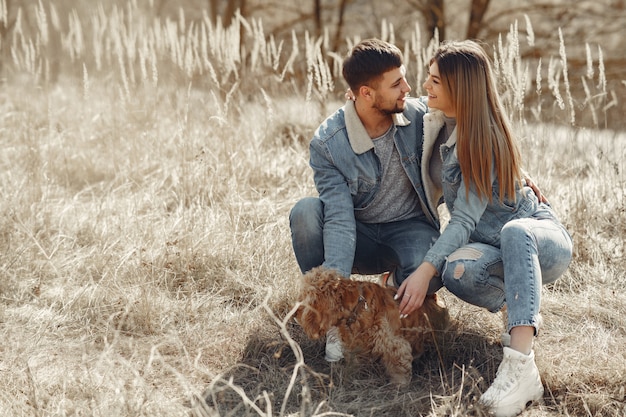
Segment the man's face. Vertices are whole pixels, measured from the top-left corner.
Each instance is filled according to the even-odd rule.
[[[378,81],[375,89],[373,89],[375,92],[374,108],[378,109],[381,113],[388,114],[400,113],[404,110],[407,96],[411,89],[405,77],[406,71],[405,67],[403,66],[385,72]]]

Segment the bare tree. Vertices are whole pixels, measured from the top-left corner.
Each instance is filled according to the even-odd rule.
[[[332,50],[337,51],[343,39],[343,28],[344,22],[345,10],[347,6],[351,0],[339,0],[338,15],[338,22],[336,28],[335,35],[332,46]]]
[[[228,26],[231,24],[232,20],[236,13],[238,9],[241,15],[245,16],[246,0],[228,0],[223,14],[222,14],[224,26]],[[216,1],[212,0],[210,1]]]
[[[314,0],[314,4],[313,7],[314,11],[313,12],[316,36],[321,36],[322,32],[322,26],[321,17],[322,13],[321,4],[321,0]]]
[[[483,24],[484,17],[490,4],[490,0],[472,0],[471,4],[470,15],[468,25],[466,38],[473,39],[478,37],[478,34]]]
[[[216,23],[219,12],[219,0],[208,0],[209,11],[211,20],[211,22]]]
[[[408,3],[413,7],[420,11],[424,19],[427,31],[431,36],[435,34],[435,30],[437,30],[441,39],[445,39],[446,24],[444,12],[445,8],[445,0],[412,0]]]
[[[446,29],[447,23],[445,17],[445,0],[411,0],[409,3],[419,11],[423,17],[426,27],[428,33],[432,36],[437,29],[440,39],[446,39]],[[483,25],[484,18],[491,0],[471,0],[468,26],[466,38],[476,38]]]

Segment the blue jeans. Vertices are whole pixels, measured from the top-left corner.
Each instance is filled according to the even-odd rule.
[[[439,235],[439,231],[427,221],[425,216],[422,216],[398,222],[369,224],[356,221],[356,249],[354,253],[341,254],[344,258],[353,256],[352,273],[367,275],[378,274],[389,271],[394,271],[394,279],[399,286],[421,263],[427,252]],[[303,273],[313,268],[324,264],[325,258],[323,240],[324,215],[323,204],[318,198],[310,197],[299,201],[290,212],[290,223],[294,253],[300,268]],[[437,291],[443,285],[438,277],[432,281],[428,293]]]
[[[553,282],[565,272],[572,258],[573,247],[571,238],[565,229],[552,214],[551,210],[540,208],[533,217],[514,220],[506,223],[501,232],[501,248],[481,243],[471,243],[458,249],[447,258],[442,277],[444,286],[459,298],[474,305],[486,308],[492,312],[497,312],[506,304],[508,312],[508,331],[515,326],[532,326],[537,329],[541,298],[541,285]]]

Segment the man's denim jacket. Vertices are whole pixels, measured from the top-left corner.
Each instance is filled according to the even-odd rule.
[[[313,169],[315,184],[324,207],[324,228],[323,235],[325,260],[323,266],[337,270],[345,276],[349,276],[353,265],[356,243],[356,233],[355,212],[364,208],[372,202],[379,189],[381,180],[381,164],[374,151],[374,145],[359,117],[352,101],[348,101],[344,106],[326,119],[316,131],[310,144],[310,165]],[[433,213],[427,204],[420,173],[423,135],[423,115],[428,110],[423,100],[413,98],[407,100],[404,112],[394,115],[394,140],[401,157],[402,164],[418,196],[427,219],[438,229],[439,225],[437,214]]]
[[[447,142],[440,149],[443,163],[442,176],[443,199],[450,214],[450,220],[439,238],[426,255],[425,260],[431,263],[441,272],[448,255],[469,242],[480,242],[500,247],[500,231],[509,220],[530,217],[537,212],[539,204],[537,197],[530,187],[524,186],[516,187],[516,201],[505,199],[500,203],[499,188],[495,173],[495,166],[492,167],[492,201],[485,197],[479,199],[475,187],[471,186],[466,194],[465,180],[462,176],[456,150],[457,129],[455,128]],[[424,175],[424,184],[431,209],[439,204],[442,196],[436,194],[428,173],[428,163],[431,153],[440,151],[432,148],[444,123],[443,116],[440,111],[431,110],[424,118],[424,154],[422,167]],[[546,215],[551,216],[550,210],[546,210]]]

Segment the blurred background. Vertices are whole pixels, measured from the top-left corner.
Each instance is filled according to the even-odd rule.
[[[93,16],[108,16],[116,9],[128,19],[140,16],[145,21],[176,22],[181,31],[201,24],[227,28],[237,22],[241,32],[247,30],[241,21],[256,22],[251,32],[280,45],[282,41],[291,43],[306,36],[323,41],[320,47],[325,56],[335,55],[333,74],[337,75],[340,59],[357,40],[372,37],[383,37],[405,49],[418,42],[423,47],[432,39],[478,39],[489,45],[497,45],[514,27],[527,38],[519,41],[519,53],[530,70],[529,83],[536,82],[534,72],[541,57],[544,71],[552,60],[561,60],[566,55],[568,78],[573,97],[582,97],[574,105],[575,111],[584,115],[587,102],[603,94],[602,109],[606,117],[594,127],[622,129],[626,126],[626,106],[623,99],[626,88],[626,49],[623,44],[626,33],[626,0],[603,0],[581,1],[559,0],[399,0],[303,0],[290,2],[279,0],[112,0],[96,3],[91,0],[54,0],[52,9],[43,0],[0,0],[0,45],[2,61],[0,72],[5,80],[11,79],[12,69],[7,63],[15,60],[14,46],[25,39],[31,39],[33,51],[45,40],[47,81],[56,80],[59,74],[68,70],[68,63],[79,76],[83,71],[80,58],[78,65],[60,52],[75,37],[85,37],[85,50],[98,31],[107,31],[107,27],[93,25]],[[50,26],[58,26],[60,35],[42,39],[38,34],[42,19],[47,19]],[[412,74],[413,94],[420,94],[422,70]],[[242,32],[239,41],[242,57],[250,56],[252,47],[246,45],[246,36]],[[290,79],[294,82],[302,81],[304,75],[296,67]],[[335,97],[339,97],[344,86],[339,80],[334,87]],[[72,29],[72,21],[83,21],[79,33]],[[582,116],[577,123],[590,124]],[[85,16],[92,16],[90,23]]]

